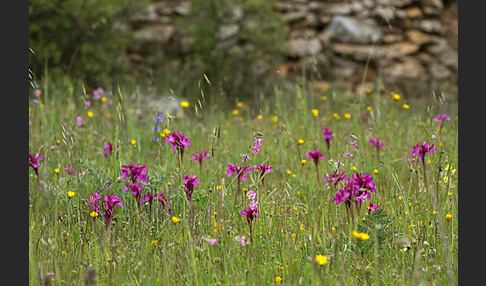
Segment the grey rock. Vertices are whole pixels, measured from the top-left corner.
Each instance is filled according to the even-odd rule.
[[[324,32],[322,39],[324,43],[335,42],[361,44],[367,44],[380,41],[383,36],[382,32],[373,19],[366,19],[360,20],[345,16],[336,15]]]

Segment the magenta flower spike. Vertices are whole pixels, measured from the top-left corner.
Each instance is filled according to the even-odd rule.
[[[124,205],[122,201],[118,198],[116,194],[111,194],[113,195],[105,195],[104,200],[103,206],[105,210],[106,211],[102,214],[105,218],[105,222],[106,230],[108,229],[109,224],[110,224],[113,217],[113,210],[116,205],[121,205],[119,206],[124,207]]]
[[[434,118],[434,122],[437,122],[439,125],[439,133],[443,131],[442,130],[445,120],[449,121],[452,119],[446,114],[439,114]]]
[[[257,165],[253,165],[251,168],[259,171],[259,179],[260,177],[262,181],[262,185],[264,185],[264,177],[265,173],[269,173],[274,171],[271,165],[263,165],[259,164]]]
[[[380,149],[383,145],[384,147],[384,143],[379,140],[378,136],[375,137],[371,137],[368,142],[368,144],[372,145],[373,148]]]
[[[245,166],[241,167],[236,164],[234,164],[228,163],[227,174],[228,179],[234,172],[238,177],[239,180],[240,178],[244,181],[248,180],[247,179],[247,175],[251,175],[249,173],[250,168],[247,166]]]
[[[184,151],[186,147],[190,146],[191,143],[188,138],[186,138],[179,130],[175,132],[170,134],[165,141],[165,146],[169,143],[171,144],[171,148],[175,151],[179,152],[181,160],[182,161]]]
[[[104,151],[104,156],[107,157],[111,156],[113,148],[112,144],[113,143],[109,142],[105,144],[103,149]]]
[[[197,179],[197,175],[192,176],[192,177],[187,174],[185,174],[184,179],[184,184],[186,188],[185,190],[184,190],[189,201],[193,200],[192,199],[192,194],[195,186],[196,186],[201,182]]]
[[[39,163],[38,161],[41,160],[45,159],[44,158],[39,156],[39,153],[35,152],[34,155],[29,154],[29,167],[31,167],[35,170],[36,174],[38,173]]]
[[[191,157],[192,160],[199,163],[200,166],[202,166],[202,161],[203,161],[208,157],[211,155],[207,150],[204,149],[198,153],[196,152],[195,151]]]
[[[345,171],[338,171],[340,172],[335,171],[330,177],[327,175],[324,177],[323,182],[325,182],[328,187],[333,183],[335,187],[336,186],[337,186],[339,182],[344,181],[342,182],[347,182],[347,177],[344,172]]]
[[[121,177],[122,179],[126,179],[130,178],[133,184],[137,179],[141,182],[142,181],[146,181],[144,182],[149,183],[149,181],[147,177],[147,174],[146,165],[141,165],[140,163],[137,167],[133,161],[130,165],[123,165],[121,171]]]
[[[306,157],[307,159],[311,158],[313,159],[316,166],[318,165],[319,161],[318,161],[319,159],[324,160],[325,158],[323,154],[318,150],[316,149],[317,150],[309,151]]]
[[[379,140],[378,136],[374,137],[372,137],[369,139],[368,144],[372,145],[372,147],[376,149],[377,154],[377,158],[379,162],[380,160],[380,150],[385,144]]]
[[[368,210],[369,208],[370,212],[373,212],[377,210],[378,208],[379,210],[379,205],[374,206],[370,201],[369,207],[368,205]]]
[[[330,148],[330,142],[333,136],[333,132],[328,128],[326,127],[322,127],[323,131],[322,133],[325,141],[328,148],[329,150]]]
[[[421,142],[423,143],[419,143],[414,146],[411,152],[411,156],[412,155],[417,153],[419,158],[421,159],[423,168],[423,173],[425,186],[427,187],[426,169],[425,160],[425,156],[427,153],[430,154],[434,151],[437,152],[437,148],[434,145],[434,143],[429,144],[428,145],[426,141]]]
[[[419,158],[423,161],[426,153],[431,154],[433,150],[434,151],[437,152],[437,150],[433,143],[429,144],[428,145],[426,141],[423,141],[423,143],[419,143],[414,146],[411,152],[411,155],[418,153]]]
[[[316,168],[316,174],[318,185],[320,186],[321,181],[319,179],[319,174],[318,167],[319,159],[324,160],[325,158],[323,154],[318,150],[316,149],[317,150],[309,151],[306,157],[307,159],[312,158],[315,164]]]
[[[84,199],[84,200],[88,205],[89,208],[91,212],[95,212],[99,214],[100,213],[99,198],[100,200],[102,196],[97,193],[92,194],[91,192],[90,195],[89,199]],[[98,217],[96,216],[92,216],[96,219]]]

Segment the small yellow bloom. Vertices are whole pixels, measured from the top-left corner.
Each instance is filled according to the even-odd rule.
[[[69,198],[72,198],[75,194],[76,193],[72,191],[68,191],[67,194]]]
[[[296,237],[296,233],[292,233],[291,237],[292,235],[292,238],[294,238]]]
[[[305,142],[304,141],[303,139],[298,139],[298,144],[301,145]]]
[[[62,250],[61,254],[64,255],[68,254],[67,253],[67,251],[66,250]]]
[[[402,196],[399,196],[398,199],[401,200],[402,200]]]
[[[355,171],[357,171],[357,168],[354,166],[352,166],[352,170]]]
[[[171,181],[167,181],[167,185],[170,186],[171,185]]]
[[[408,109],[411,107],[407,104],[403,104],[402,106],[404,109]]]
[[[326,101],[327,99],[327,97],[326,96],[322,96],[321,99],[322,101]]]
[[[453,192],[448,192],[448,195],[451,196],[452,196]]]
[[[397,101],[401,99],[399,98],[401,98],[399,94],[395,93],[394,95],[393,93],[393,99]]]
[[[431,212],[434,214],[435,216],[437,213],[435,210]]]
[[[308,162],[307,161],[306,159],[302,159],[301,162],[302,165],[304,165]]]
[[[108,100],[107,99],[106,97],[101,97],[100,101],[104,103]]]
[[[452,215],[448,213],[448,214],[445,215],[445,219],[449,221],[450,220],[452,219]]]
[[[353,231],[352,233],[355,238],[359,240],[366,240],[370,238],[369,234],[365,233],[358,233],[357,231]]]
[[[158,241],[156,240],[152,240],[152,242],[151,242],[153,246],[157,246],[158,245]]]
[[[180,106],[181,104],[181,107],[185,108],[189,107],[189,102],[185,101],[181,101]]]
[[[58,139],[56,140],[56,144],[60,144],[61,141]]]
[[[259,115],[258,114],[256,118],[258,119],[256,120],[262,120],[263,118],[261,114],[260,114]]]
[[[375,175],[377,175],[379,171],[376,169],[373,171]]]
[[[367,94],[370,94],[371,93],[371,89],[369,87],[366,91]]]
[[[323,265],[327,263],[327,256],[323,255],[316,255],[316,258],[315,259],[319,265]]]
[[[292,174],[292,177],[295,178],[296,176],[296,174]]]
[[[299,191],[297,191],[297,195],[300,195],[301,192]]]
[[[335,227],[332,227],[331,229],[333,234],[335,234],[336,230]]]
[[[277,122],[278,120],[278,116],[276,115],[272,115],[271,118],[272,123],[273,122]]]
[[[371,106],[367,106],[366,110],[367,108],[367,111],[372,111],[372,107]]]
[[[59,168],[55,168],[54,171],[55,173],[59,173],[60,169]]]
[[[217,185],[216,188],[217,190],[221,190],[222,188],[222,186],[221,185]]]
[[[275,279],[276,283],[280,283],[282,280],[283,279],[279,276],[278,275]]]
[[[243,103],[242,102],[238,102],[237,105],[240,109],[243,105]]]
[[[238,115],[239,111],[237,109],[233,109],[235,110],[232,110],[232,114],[234,115]]]
[[[90,216],[94,218],[98,216],[100,214],[98,212],[94,211],[90,213]]]
[[[311,111],[314,117],[317,117],[319,112],[317,109],[312,109],[312,111]]]
[[[345,113],[344,115],[345,119],[350,119],[351,118],[351,114],[349,113]]]
[[[292,171],[291,170],[287,170],[288,175],[291,175],[292,173]]]
[[[134,139],[133,138],[130,142],[131,145],[135,145],[136,144],[136,140]]]
[[[333,116],[335,120],[338,120],[339,119],[339,115],[336,113],[334,113]]]
[[[180,220],[181,219],[175,216],[172,217],[172,222],[175,224],[177,224]]]
[[[88,117],[90,118],[94,116],[94,113],[92,111],[88,111],[87,114]]]

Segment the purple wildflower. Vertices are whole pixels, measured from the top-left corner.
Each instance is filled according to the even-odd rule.
[[[328,175],[325,176],[323,180],[323,182],[325,182],[327,187],[329,187],[331,183],[333,183],[336,187],[338,183],[342,181],[345,182],[347,181],[347,177],[344,172],[345,171],[338,171],[340,172],[335,171],[331,176],[330,179]]]
[[[182,160],[184,150],[187,146],[188,147],[191,143],[188,138],[186,138],[179,130],[175,132],[170,134],[165,141],[165,145],[166,145],[171,142],[171,146],[174,151],[178,151],[180,154]]]
[[[372,212],[377,211],[375,210],[379,209],[379,205],[374,206],[370,201],[369,207],[368,205],[368,209]]]
[[[234,164],[228,163],[227,174],[228,179],[235,171],[239,180],[240,178],[244,181],[248,180],[247,179],[247,174],[250,175],[249,172],[250,169],[246,166],[241,167],[236,164]]]
[[[318,161],[319,159],[324,160],[325,158],[323,154],[318,150],[316,149],[317,150],[309,151],[306,157],[307,159],[311,158],[313,159],[316,166],[318,165]]]
[[[102,97],[104,93],[104,89],[103,88],[99,88],[94,90],[93,91],[93,99],[97,100],[101,98]]]
[[[124,205],[122,201],[118,198],[116,194],[111,194],[113,195],[105,195],[104,200],[103,206],[105,210],[103,214],[106,220],[105,221],[106,229],[108,229],[108,227],[113,217],[113,210],[116,205],[121,205],[119,206],[124,207]]]
[[[111,142],[109,142],[105,144],[103,149],[104,151],[104,156],[107,157],[111,156],[113,148],[113,146]]]
[[[425,156],[426,153],[431,154],[433,150],[434,151],[437,152],[437,150],[433,143],[432,142],[429,146],[426,141],[423,141],[423,143],[419,143],[414,146],[411,152],[411,155],[418,153],[419,159],[420,157],[423,161]]]
[[[162,205],[162,207],[165,207],[165,203],[166,204],[170,203],[170,199],[166,199],[164,193],[160,193],[156,195],[156,200],[158,200]]]
[[[202,161],[203,161],[208,157],[211,155],[207,150],[204,149],[198,153],[196,152],[195,151],[191,157],[192,160],[199,163],[200,167],[202,165]]]
[[[36,151],[35,154],[32,156],[33,155],[29,154],[29,167],[32,167],[35,171],[37,174],[38,170],[39,164],[38,160],[42,160],[44,159],[43,157],[39,157],[39,155]]]
[[[330,147],[330,142],[333,136],[333,132],[328,128],[326,127],[322,127],[323,131],[322,133],[325,141],[329,150]]]
[[[245,161],[248,160],[252,160],[247,153],[243,154],[240,154],[240,157],[243,157]]]
[[[240,212],[240,215],[246,215],[248,223],[251,225],[252,220],[255,218],[259,218],[260,216],[259,212],[258,211],[258,201],[252,201],[249,207]]]
[[[261,142],[262,142],[265,140],[261,138],[254,138],[254,144],[253,146],[249,146],[254,150],[254,155],[260,154],[259,153],[260,149],[262,145]]]
[[[189,201],[191,201],[194,188],[201,181],[197,180],[197,175],[192,176],[192,177],[187,174],[185,174],[184,179],[184,184],[186,188],[185,190],[184,190]]]
[[[245,246],[246,242],[246,237],[243,235],[240,240],[241,245],[244,246]]]
[[[354,184],[358,186],[359,189],[363,189],[371,191],[375,193],[377,192],[375,188],[375,184],[373,181],[372,183],[373,177],[370,176],[369,173],[363,174],[361,174],[357,172],[357,173],[352,175],[352,180]]]
[[[65,167],[65,172],[69,175],[73,175],[75,173],[74,169],[68,166]]]
[[[138,205],[141,200],[141,197],[143,188],[143,184],[142,186],[139,181],[134,181],[136,182],[130,183],[125,182],[126,187],[123,190],[125,191],[129,189],[133,192],[132,193],[136,199]]]
[[[95,212],[99,214],[100,212],[99,199],[101,199],[101,195],[97,194],[99,193],[93,193],[95,194],[90,193],[90,198],[88,199],[83,200],[86,202],[87,202],[88,206],[89,207],[91,212]],[[92,216],[95,218],[97,218],[97,216]]]
[[[378,136],[375,137],[371,137],[368,142],[368,144],[372,145],[373,148],[380,149],[383,145],[384,147],[384,143],[379,140]]]
[[[39,89],[35,89],[34,92],[35,96],[39,97],[41,94],[43,92]]]
[[[82,125],[82,122],[83,120],[81,116],[77,116],[76,118],[76,122],[79,127],[83,126]]]
[[[445,121],[446,120],[450,121],[452,119],[446,114],[438,114],[434,119],[434,121],[439,123],[439,132],[441,132]]]
[[[137,179],[141,182],[142,181],[146,181],[144,182],[149,183],[149,181],[147,177],[147,174],[146,165],[141,165],[140,163],[137,167],[133,161],[130,165],[123,165],[121,171],[121,178],[124,179],[130,178],[132,182],[136,182],[136,178]]]

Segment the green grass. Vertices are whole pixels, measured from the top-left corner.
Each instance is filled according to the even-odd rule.
[[[29,170],[29,283],[36,286],[46,280],[55,285],[89,285],[88,272],[93,269],[97,285],[262,285],[277,284],[276,277],[282,278],[281,284],[300,285],[404,285],[457,283],[458,242],[457,104],[446,102],[442,96],[431,96],[417,103],[403,94],[398,101],[390,94],[374,91],[361,95],[350,95],[340,90],[307,88],[305,84],[289,92],[276,87],[273,94],[260,95],[258,106],[251,102],[243,102],[242,106],[207,93],[183,109],[183,115],[164,120],[162,128],[182,132],[192,143],[185,151],[180,171],[178,157],[161,136],[159,142],[151,141],[154,114],[137,104],[137,97],[123,88],[107,90],[105,95],[112,103],[93,100],[90,109],[95,116],[88,118],[85,101],[91,99],[91,94],[77,95],[73,86],[56,86],[45,83],[39,105],[30,101],[29,153],[39,152],[44,158],[39,167],[40,190],[33,168]],[[316,171],[312,159],[301,165],[308,151],[320,149],[326,158],[319,163],[319,181],[334,167],[329,162],[343,161],[341,168],[349,177],[354,173],[370,173],[377,189],[362,207],[354,223],[349,223],[344,203],[337,205],[331,201],[338,189],[316,181]],[[150,183],[143,189],[164,193],[171,202],[163,208],[155,201],[150,214],[145,203],[138,209],[131,191],[123,192],[124,182],[120,177],[121,166],[133,162],[146,165]],[[119,195],[125,206],[114,208],[115,217],[106,232],[103,216],[93,219],[85,201],[94,192]],[[226,177],[227,163],[241,163],[240,154],[248,153],[252,159],[247,165],[270,164],[274,171],[265,175],[264,186],[252,170],[246,182],[241,182],[242,197],[236,199],[237,183],[236,176]],[[413,145],[425,141],[436,144],[437,151],[426,155],[427,185],[424,180],[420,160],[408,162]],[[250,203],[243,196],[249,190],[256,190],[261,217],[253,220],[251,238],[246,218],[238,213]],[[195,189],[191,205],[185,196],[182,177],[186,174],[198,176],[200,183]],[[254,156],[249,149],[256,131],[264,133],[260,154]],[[202,169],[189,158],[204,148],[213,154],[203,162]],[[120,144],[118,154],[105,158],[102,148],[107,141]],[[378,160],[375,149],[366,143],[371,136],[377,136],[385,143]],[[328,151],[321,132],[324,125],[335,133]],[[450,114],[452,121],[446,121],[441,132],[433,118],[442,113]],[[370,234],[369,240],[358,241],[351,235],[354,230]],[[380,210],[372,213],[367,210],[368,201],[380,205]],[[315,259],[318,254],[327,256],[329,262],[320,266]],[[358,146],[354,150],[348,142],[351,135],[358,137]],[[75,169],[76,175],[69,175],[63,170],[67,166]],[[206,237],[217,238],[217,244],[209,246]],[[78,115],[83,116],[83,125],[78,127],[75,120]],[[244,235],[248,243],[243,247],[237,239]],[[349,158],[342,154],[348,150],[354,155]],[[171,221],[174,216],[182,219],[176,224]],[[75,191],[75,196],[68,198],[67,191]],[[445,220],[446,214],[452,214],[452,220]],[[311,109],[319,110],[315,117]]]

